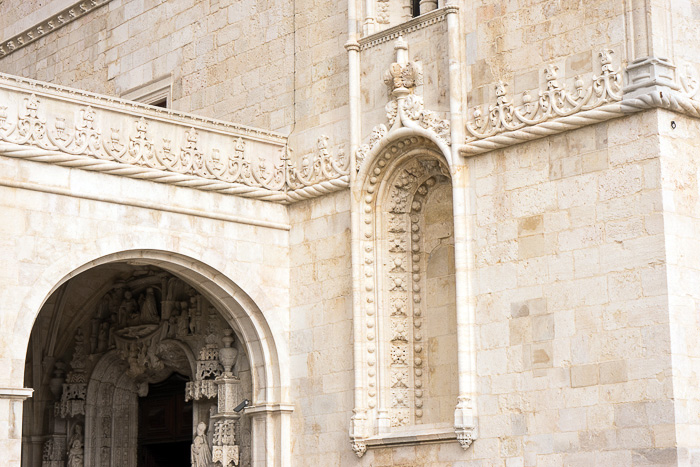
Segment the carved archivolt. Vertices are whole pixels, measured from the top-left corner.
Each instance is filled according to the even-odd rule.
[[[42,467],[136,466],[138,398],[147,395],[149,383],[158,383],[174,372],[190,377],[185,392],[185,400],[195,400],[195,413],[209,421],[215,429],[213,451],[208,452],[225,465],[239,465],[239,440],[245,440],[245,445],[250,445],[250,434],[239,431],[241,415],[233,411],[250,389],[243,393],[239,376],[240,346],[231,346],[235,342],[232,329],[224,325],[218,313],[202,295],[179,278],[159,270],[146,269],[116,283],[97,301],[92,315],[78,326],[72,338],[72,354],[67,375],[63,376],[64,365],[59,361],[49,385],[56,401],[54,414],[46,424],[49,428],[42,455]],[[70,438],[66,440],[65,426],[70,428]],[[247,451],[242,457],[249,458]]]

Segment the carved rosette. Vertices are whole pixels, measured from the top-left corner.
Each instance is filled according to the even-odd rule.
[[[212,449],[212,461],[222,467],[238,466],[239,462],[239,446],[218,446],[214,445]]]

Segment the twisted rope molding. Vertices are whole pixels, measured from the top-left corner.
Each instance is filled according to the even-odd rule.
[[[91,158],[6,142],[0,142],[0,155],[15,158],[57,165],[72,168],[121,176],[213,192],[285,204],[312,198],[347,188],[349,184],[349,176],[345,175],[336,179],[325,181],[299,189],[290,191],[276,191],[234,183],[229,183],[216,180],[208,180],[197,176],[167,172],[146,167],[126,165],[116,162]]]
[[[338,178],[321,182],[310,186],[295,190],[289,191],[286,193],[287,199],[287,203],[291,203],[320,196],[326,194],[345,189],[349,187],[349,175],[345,175]]]
[[[605,105],[592,110],[584,111],[571,116],[563,117],[514,131],[502,133],[497,135],[470,142],[461,146],[459,152],[464,158],[500,149],[591,125],[638,112],[655,108],[661,108],[684,114],[691,117],[700,118],[700,102],[694,101],[674,91],[664,91],[651,93]]]

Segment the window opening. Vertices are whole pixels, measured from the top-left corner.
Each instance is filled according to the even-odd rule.
[[[166,75],[122,93],[122,98],[161,108],[170,108],[172,101],[172,75]]]
[[[412,16],[414,17],[418,17],[420,14],[420,0],[411,0],[412,4]]]
[[[168,108],[168,102],[167,98],[163,98],[163,99],[157,101],[149,104],[149,105],[162,108]]]

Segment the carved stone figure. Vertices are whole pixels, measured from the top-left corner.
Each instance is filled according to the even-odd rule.
[[[180,305],[181,312],[177,324],[177,337],[183,337],[188,335],[189,327],[189,314],[187,305],[187,301],[182,301]]]
[[[149,287],[145,296],[141,304],[140,314],[141,322],[144,323],[160,323],[160,318],[157,308],[156,301],[154,294],[153,288]]]
[[[68,448],[68,460],[67,467],[83,467],[84,463],[84,449],[83,438],[82,425],[76,424],[73,429]]]
[[[196,297],[190,297],[190,304],[188,312],[189,316],[189,331],[192,335],[196,334],[198,326],[198,320],[199,316]]]
[[[204,422],[200,422],[197,427],[197,434],[195,437],[191,446],[191,463],[192,467],[209,467],[211,460],[211,453],[206,435],[207,426]]]
[[[131,292],[127,290],[124,294],[124,298],[119,308],[118,315],[118,326],[121,327],[125,326],[128,322],[138,316],[138,310],[137,303],[133,296]]]

